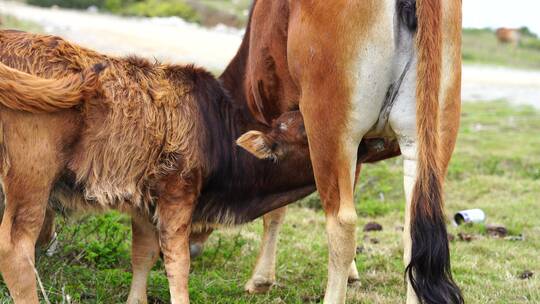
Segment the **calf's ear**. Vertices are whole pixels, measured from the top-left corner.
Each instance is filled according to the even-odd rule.
[[[253,155],[260,159],[266,159],[277,160],[277,156],[274,152],[272,148],[273,144],[271,139],[270,139],[263,133],[259,131],[249,131],[237,139],[236,143],[243,148]]]

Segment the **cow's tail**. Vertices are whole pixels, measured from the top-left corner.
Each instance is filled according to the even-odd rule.
[[[35,113],[46,113],[59,111],[59,110],[71,108],[79,104],[86,98],[93,96],[98,91],[98,77],[100,72],[105,68],[105,64],[97,64],[90,68],[81,72],[62,79],[46,79],[17,70],[0,63],[0,104],[10,109]]]
[[[406,274],[417,296],[421,303],[436,304],[448,303],[455,304],[464,302],[460,290],[452,278],[449,247],[446,226],[442,189],[443,174],[439,162],[439,135],[438,128],[439,94],[441,83],[442,57],[442,0],[417,0],[416,4],[418,21],[417,34],[418,66],[417,75],[417,106],[418,164],[417,181],[413,191],[410,215],[410,227],[412,243],[411,261],[406,270]]]

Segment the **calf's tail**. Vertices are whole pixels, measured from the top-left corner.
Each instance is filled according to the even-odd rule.
[[[79,104],[86,98],[93,96],[98,91],[98,78],[99,74],[106,66],[102,64],[97,64],[90,68],[79,73],[60,79],[46,79],[17,70],[0,63],[0,104],[10,109],[34,113],[48,113],[71,108]]]

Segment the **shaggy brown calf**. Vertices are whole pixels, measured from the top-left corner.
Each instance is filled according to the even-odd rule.
[[[251,118],[246,107],[232,101],[215,78],[205,71],[188,66],[161,65],[136,58],[118,58],[108,57],[70,44],[57,37],[33,35],[15,31],[0,31],[0,61],[28,75],[4,69],[0,76],[4,85],[0,108],[1,136],[1,178],[7,202],[0,230],[0,271],[16,303],[37,303],[36,283],[33,274],[34,246],[44,219],[47,203],[51,198],[76,209],[116,209],[133,214],[133,279],[129,303],[146,302],[146,280],[148,272],[162,250],[173,303],[188,303],[189,235],[192,227],[202,230],[209,225],[238,224],[251,220],[306,195],[314,190],[309,157],[291,155],[277,165],[270,161],[260,161],[236,146],[235,141],[244,131],[268,129]],[[95,81],[96,64],[104,64],[106,68]],[[29,83],[40,83],[43,89],[36,92]],[[67,89],[59,97],[55,89]],[[288,168],[297,168],[296,172],[289,173]],[[18,75],[19,81],[13,81],[13,75]]]

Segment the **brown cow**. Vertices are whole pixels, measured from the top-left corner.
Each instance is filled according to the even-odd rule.
[[[358,161],[357,148],[362,139],[381,138],[398,141],[404,157],[404,181],[407,205],[404,236],[406,269],[408,282],[407,303],[463,303],[461,293],[452,278],[442,199],[442,183],[456,140],[460,114],[461,40],[461,0],[407,0],[361,1],[357,0],[313,1],[256,0],[252,11],[250,22],[242,47],[222,78],[226,86],[238,88],[229,91],[238,99],[245,98],[250,109],[260,122],[267,124],[284,112],[298,107],[303,115],[318,188],[327,216],[327,228],[330,251],[329,274],[325,303],[343,303],[354,255],[356,215],[352,196]],[[233,75],[245,75],[245,81],[238,81]],[[265,147],[259,147],[253,151],[257,156]]]
[[[519,29],[504,28],[500,28],[496,30],[496,35],[499,42],[502,43],[510,44],[514,45],[518,45],[521,39],[521,34]]]

